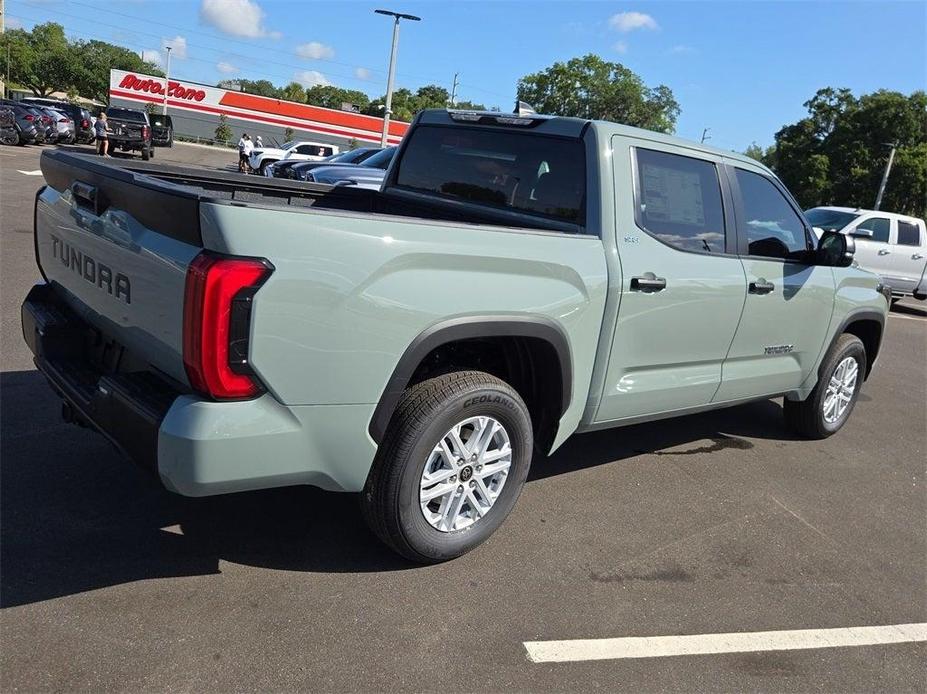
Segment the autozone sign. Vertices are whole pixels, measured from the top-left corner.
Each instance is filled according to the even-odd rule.
[[[147,78],[143,79],[131,73],[127,73],[118,84],[119,89],[130,89],[135,91],[161,95],[164,95],[164,84],[163,80]],[[206,98],[206,92],[201,89],[184,87],[180,82],[170,81],[168,85],[168,96],[174,98],[200,102]]]

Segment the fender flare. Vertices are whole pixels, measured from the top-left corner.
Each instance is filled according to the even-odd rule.
[[[834,333],[826,350],[822,353],[821,362],[818,371],[823,367],[824,360],[831,350],[839,337],[846,332],[847,327],[851,324],[860,320],[871,320],[877,322],[880,327],[880,332],[874,355],[867,354],[867,371],[864,378],[868,377],[878,356],[885,330],[886,316],[874,309],[868,308],[861,308],[852,311],[843,319]]]
[[[428,354],[442,345],[465,339],[496,337],[524,337],[541,339],[550,344],[555,351],[560,365],[562,401],[559,416],[563,415],[571,404],[573,376],[572,356],[569,341],[563,329],[552,320],[543,316],[489,316],[468,316],[441,321],[422,331],[409,345],[399,360],[380,398],[369,425],[368,432],[375,442],[380,443],[400,399],[415,371]]]

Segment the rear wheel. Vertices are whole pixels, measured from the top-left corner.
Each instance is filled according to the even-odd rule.
[[[833,435],[846,423],[857,401],[867,367],[867,357],[864,345],[859,338],[851,334],[843,334],[838,339],[825,359],[817,385],[805,401],[785,400],[783,409],[787,425],[796,432],[809,438],[822,439]]]
[[[502,524],[516,502],[530,467],[533,440],[530,414],[518,393],[506,383],[484,372],[462,371],[442,375],[414,385],[405,392],[381,444],[362,496],[362,508],[368,524],[379,538],[398,553],[416,562],[434,563],[460,556],[483,542]]]

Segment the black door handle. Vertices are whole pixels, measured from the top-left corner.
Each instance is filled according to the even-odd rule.
[[[767,294],[773,292],[774,288],[774,284],[765,280],[765,278],[759,278],[759,279],[749,284],[749,292],[755,294]]]
[[[666,286],[666,282],[665,278],[658,278],[652,272],[648,272],[641,276],[631,278],[630,287],[631,291],[656,292],[663,290]]]

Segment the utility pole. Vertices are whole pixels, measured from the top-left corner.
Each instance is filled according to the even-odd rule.
[[[879,210],[890,173],[891,168],[893,163],[893,159],[896,151],[897,143],[883,143],[883,146],[891,148],[890,152],[879,188],[874,206],[874,210]]]
[[[711,137],[708,133],[710,132],[710,128],[704,128],[703,131],[700,142],[703,143],[708,139],[711,139]]]
[[[406,19],[412,21],[421,21],[421,18],[413,15],[398,13],[390,11],[377,9],[374,13],[390,16],[394,18],[394,22],[392,38],[392,44],[390,56],[386,97],[381,138],[381,147],[386,147],[389,124],[391,113],[391,108],[395,74],[396,57],[398,45],[400,19]]]
[[[10,48],[8,43],[6,54],[6,81],[0,79],[0,98],[5,98],[5,84],[9,82],[10,62]],[[0,35],[5,34],[5,0],[0,0]]]
[[[456,106],[456,99],[457,91],[459,84],[459,73],[455,73],[453,83],[452,90],[450,98],[450,107],[453,108]]]
[[[164,91],[164,96],[162,106],[162,114],[167,116],[167,103],[169,86],[170,70],[170,65],[172,46],[165,44],[165,49],[167,52],[166,69],[166,73]]]

